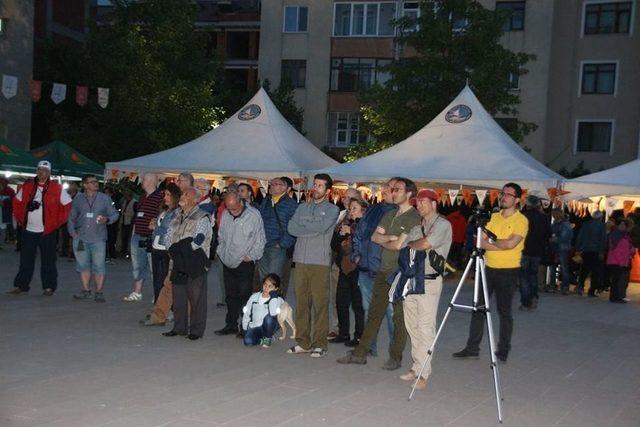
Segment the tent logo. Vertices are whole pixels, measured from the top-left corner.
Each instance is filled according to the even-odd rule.
[[[238,118],[241,120],[245,121],[254,119],[259,116],[261,112],[261,108],[258,105],[254,104],[250,104],[242,109],[238,114]]]
[[[456,124],[464,122],[468,120],[472,115],[472,111],[468,106],[461,104],[455,106],[448,111],[445,116],[445,120],[450,123]]]

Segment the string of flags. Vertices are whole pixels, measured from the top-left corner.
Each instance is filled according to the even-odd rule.
[[[46,82],[39,80],[31,80],[29,83],[29,92],[32,102],[36,103],[41,100],[43,89],[42,90],[43,83],[52,83],[50,98],[57,106],[67,98],[67,92],[69,85],[53,82]],[[96,89],[97,99],[98,104],[102,109],[107,108],[109,101],[109,88],[93,88],[83,85],[75,85],[75,101],[79,106],[84,107],[88,102],[90,89]],[[18,78],[15,76],[3,74],[2,79],[2,94],[6,99],[10,99],[16,96],[18,92]]]

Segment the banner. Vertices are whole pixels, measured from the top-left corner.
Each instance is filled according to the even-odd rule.
[[[109,89],[107,88],[98,88],[98,102],[99,106],[103,108],[103,109],[107,107],[109,100]]]
[[[86,86],[76,86],[76,102],[79,106],[83,107],[87,104],[88,98],[88,87]]]
[[[17,94],[18,78],[15,76],[7,75],[3,75],[2,82],[2,93],[5,97],[5,98],[9,99],[13,97]]]
[[[65,100],[66,96],[66,85],[64,84],[54,83],[53,86],[51,93],[51,97],[52,101],[56,104],[58,104]]]
[[[492,205],[492,208],[498,198],[499,196],[500,190],[490,190],[489,195],[491,207]]]
[[[487,195],[488,190],[476,190],[475,192],[478,199],[478,201],[481,206],[483,205]]]
[[[466,205],[466,206],[470,207],[473,205],[475,196],[471,191],[472,190],[465,189],[461,191],[463,195],[463,200]]]
[[[457,196],[460,190],[458,189],[449,189],[448,192],[451,204],[453,206],[457,200]]]
[[[32,102],[39,102],[41,98],[41,94],[42,82],[37,80],[34,80],[30,81],[30,96],[32,100]]]

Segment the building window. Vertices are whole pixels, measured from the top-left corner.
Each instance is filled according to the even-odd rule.
[[[592,63],[590,64],[583,64],[582,73],[582,80],[581,94],[614,94],[615,91],[616,63]]]
[[[396,16],[396,2],[359,2],[357,3],[335,3],[334,14],[334,36],[394,36],[394,31],[393,21]]]
[[[405,29],[405,31],[415,31],[419,30],[418,18],[420,17],[420,11],[419,2],[409,2],[405,1],[403,4],[402,15],[404,17],[410,18],[413,24]]]
[[[629,33],[630,29],[630,23],[632,6],[632,2],[613,2],[611,3],[602,3],[586,4],[585,9],[585,13],[584,34],[601,34],[624,33]]]
[[[306,60],[283,60],[282,63],[281,82],[287,80],[291,83],[294,88],[304,88],[306,81]]]
[[[7,19],[2,17],[0,17],[0,37],[3,37],[6,33],[6,29]]]
[[[308,28],[308,8],[303,6],[286,6],[284,13],[284,25],[283,32],[306,32]]]
[[[508,76],[509,82],[509,89],[512,90],[519,90],[519,81],[520,75],[521,74],[517,73],[510,72]]]
[[[354,92],[370,88],[375,83],[384,84],[390,77],[389,72],[380,68],[387,66],[391,63],[391,59],[359,58],[332,58],[330,90],[340,92]]]
[[[613,128],[613,121],[590,121],[588,122],[578,122],[577,145],[577,152],[610,152],[611,148]]]
[[[360,129],[360,114],[356,112],[331,112],[329,115],[329,136],[330,138],[329,145],[334,147],[345,148],[351,147],[363,143],[367,142],[368,138]]]
[[[524,30],[525,6],[525,1],[500,1],[496,3],[496,11],[508,11],[509,13],[505,20],[503,27],[503,32],[520,31]]]

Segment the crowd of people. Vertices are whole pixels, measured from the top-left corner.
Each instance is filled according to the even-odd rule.
[[[10,295],[29,293],[37,250],[41,258],[41,275],[44,295],[52,296],[57,288],[56,252],[60,227],[69,237],[82,287],[72,298],[105,303],[103,290],[107,260],[117,257],[115,242],[121,241],[132,262],[132,291],[123,300],[132,304],[143,300],[143,290],[152,289],[154,306],[139,323],[143,326],[164,326],[173,319],[173,327],[161,335],[199,340],[207,328],[208,275],[218,271],[226,314],[224,325],[214,334],[238,336],[249,346],[271,347],[281,311],[285,306],[291,270],[296,299],[295,316],[295,344],[286,351],[290,354],[307,354],[313,358],[325,357],[331,343],[353,348],[336,361],[343,364],[367,364],[367,358],[378,356],[377,337],[385,318],[390,339],[385,371],[400,369],[407,338],[411,341],[411,367],[399,378],[417,382],[417,389],[425,389],[431,371],[427,351],[435,337],[436,317],[447,263],[462,269],[476,242],[474,222],[458,210],[445,217],[438,212],[439,195],[432,189],[418,189],[413,181],[399,176],[382,185],[380,203],[369,203],[358,190],[348,188],[338,205],[332,202],[333,179],[325,174],[315,175],[312,188],[301,203],[293,194],[293,183],[289,177],[271,178],[266,195],[256,194],[248,183],[229,184],[221,195],[211,193],[210,183],[185,172],[169,182],[150,172],[141,177],[142,194],[137,200],[128,192],[117,197],[112,188],[101,193],[98,178],[89,174],[82,179],[82,190],[73,197],[50,177],[51,164],[45,160],[38,165],[36,178],[26,181],[12,199],[12,214],[20,230],[20,265]],[[499,209],[492,214],[486,226],[495,236],[479,236],[486,262],[489,294],[495,294],[500,324],[497,359],[507,362],[513,327],[512,300],[519,284],[522,310],[534,310],[538,302],[539,275],[543,264],[559,267],[544,291],[568,294],[570,285],[575,282],[574,292],[581,295],[590,276],[589,296],[609,290],[611,302],[624,302],[630,261],[638,245],[638,226],[629,218],[614,216],[605,224],[597,211],[578,225],[569,224],[562,209],[546,215],[538,198],[530,195],[521,209],[522,188],[510,182],[501,190]],[[473,312],[466,347],[452,355],[458,359],[478,357],[483,336],[485,312]],[[336,326],[331,328],[330,313],[335,310]],[[338,276],[331,280],[334,267]]]

